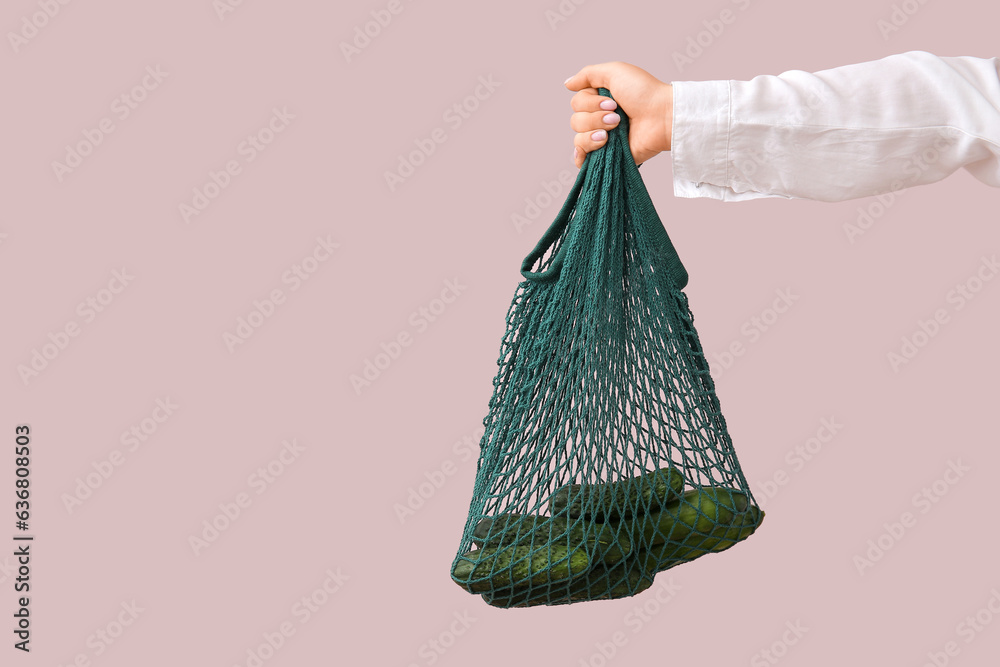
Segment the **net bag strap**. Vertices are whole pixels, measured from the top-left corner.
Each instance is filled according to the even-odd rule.
[[[608,132],[608,141],[604,147],[588,153],[573,185],[557,216],[522,263],[521,274],[527,280],[540,283],[558,280],[567,250],[576,234],[572,223],[578,202],[585,197],[599,197],[601,189],[607,190],[623,186],[628,194],[632,214],[638,223],[638,231],[644,234],[660,248],[662,260],[676,288],[683,289],[688,283],[688,274],[680,259],[674,246],[657,214],[628,145],[629,117],[619,106],[618,112],[621,118],[619,125]],[[615,169],[605,169],[601,180],[593,176],[598,160],[605,159],[611,164],[618,158],[624,166],[624,175]],[[561,240],[560,245],[545,267],[538,270],[532,270],[549,249]],[[599,88],[600,94],[613,99],[607,88]]]

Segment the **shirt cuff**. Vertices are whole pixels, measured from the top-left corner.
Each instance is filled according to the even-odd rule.
[[[731,82],[727,80],[708,81],[673,81],[673,110],[671,130],[671,157],[673,172],[674,196],[688,198],[704,197],[725,201],[741,201],[767,197],[784,196],[750,190],[736,191],[731,187],[729,170],[730,160],[729,150],[732,112]]]

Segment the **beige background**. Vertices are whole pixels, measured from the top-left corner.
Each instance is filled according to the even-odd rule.
[[[465,519],[500,340],[522,261],[563,201],[543,196],[573,163],[566,78],[588,63],[619,59],[641,65],[663,80],[746,79],[793,69],[812,71],[912,50],[993,58],[1000,10],[986,2],[908,3],[898,31],[879,32],[899,3],[716,2],[270,2],[172,2],[13,0],[2,11],[3,140],[0,263],[2,330],[0,505],[13,531],[14,426],[32,426],[32,653],[12,650],[14,558],[0,556],[0,608],[6,618],[2,664],[79,665],[559,665],[648,664],[922,665],[937,662],[984,667],[1000,652],[995,483],[999,281],[988,282],[961,310],[948,294],[1000,250],[996,192],[964,173],[899,195],[888,207],[871,198],[835,204],[777,200],[731,203],[673,198],[669,155],[652,160],[641,173],[691,276],[688,294],[744,471],[769,514],[762,530],[740,547],[661,575],[655,589],[632,599],[531,610],[494,610],[450,582],[448,573]],[[909,363],[894,371],[887,358],[939,308],[950,318]],[[727,7],[736,18],[681,70],[673,57]],[[436,138],[435,151],[391,191],[384,177],[410,152]],[[798,298],[766,331],[755,328],[781,289]],[[341,48],[376,18],[392,17],[350,60]],[[844,230],[864,209],[876,214],[872,225],[851,244]],[[83,141],[84,156],[70,172],[52,167]],[[881,539],[890,550],[860,573],[857,563]],[[384,367],[358,392],[350,380],[377,360]],[[746,351],[728,365],[721,354],[738,340]],[[447,111],[477,93],[465,118]],[[181,205],[204,207],[186,221]],[[512,215],[533,216],[519,231]],[[261,326],[239,331],[241,317]]]

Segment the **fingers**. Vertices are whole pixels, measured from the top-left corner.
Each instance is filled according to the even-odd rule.
[[[602,87],[610,89],[611,72],[618,66],[618,63],[602,63],[584,67],[565,82],[567,88],[574,91],[580,91],[586,88],[591,88],[596,89]]]
[[[607,140],[607,131],[617,127],[621,120],[620,115],[615,112],[617,105],[614,100],[598,95],[596,90],[584,89],[573,97],[571,105],[575,111],[570,120],[571,127],[577,134],[574,140],[574,162],[578,168],[582,166],[586,154],[604,145]]]
[[[579,112],[572,115],[570,122],[571,128],[578,133],[595,131],[596,130],[609,130],[617,126],[620,122],[621,118],[618,113],[611,111],[598,111],[594,112]]]
[[[600,110],[607,111],[612,111],[617,109],[617,103],[609,97],[602,96],[598,94],[596,89],[591,88],[587,88],[575,94],[571,99],[571,107],[576,112],[592,112]]]
[[[607,132],[617,126],[621,120],[618,113],[600,110],[595,112],[577,112],[571,118],[571,127],[577,133],[574,142],[575,149],[574,156],[574,162],[578,168],[582,166],[586,153],[601,147],[607,142]]]
[[[598,94],[598,88],[609,88],[610,73],[619,63],[602,63],[604,64],[586,66],[566,81],[565,85],[569,90],[578,91],[571,100],[571,106],[574,112],[570,121],[571,128],[577,133],[574,139],[574,161],[578,169],[582,167],[586,154],[603,146],[607,141],[607,132],[620,124],[620,115],[616,113],[617,103],[610,98]]]
[[[575,136],[574,143],[574,161],[577,168],[582,167],[586,154],[605,145],[607,141],[607,130],[598,130],[594,132],[579,133]]]

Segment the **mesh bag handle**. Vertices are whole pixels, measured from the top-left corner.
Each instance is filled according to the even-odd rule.
[[[572,223],[577,206],[584,201],[605,196],[619,186],[626,189],[633,211],[637,212],[636,218],[642,222],[637,228],[656,246],[668,273],[677,289],[682,289],[687,285],[688,275],[671,240],[658,216],[632,155],[628,144],[629,118],[619,106],[618,112],[621,118],[619,125],[608,133],[608,140],[605,146],[588,154],[566,199],[554,220],[522,263],[521,274],[526,280],[541,283],[557,280],[570,249],[576,249],[579,235]],[[599,88],[600,95],[613,99],[607,88]],[[612,168],[620,162],[625,169]]]

